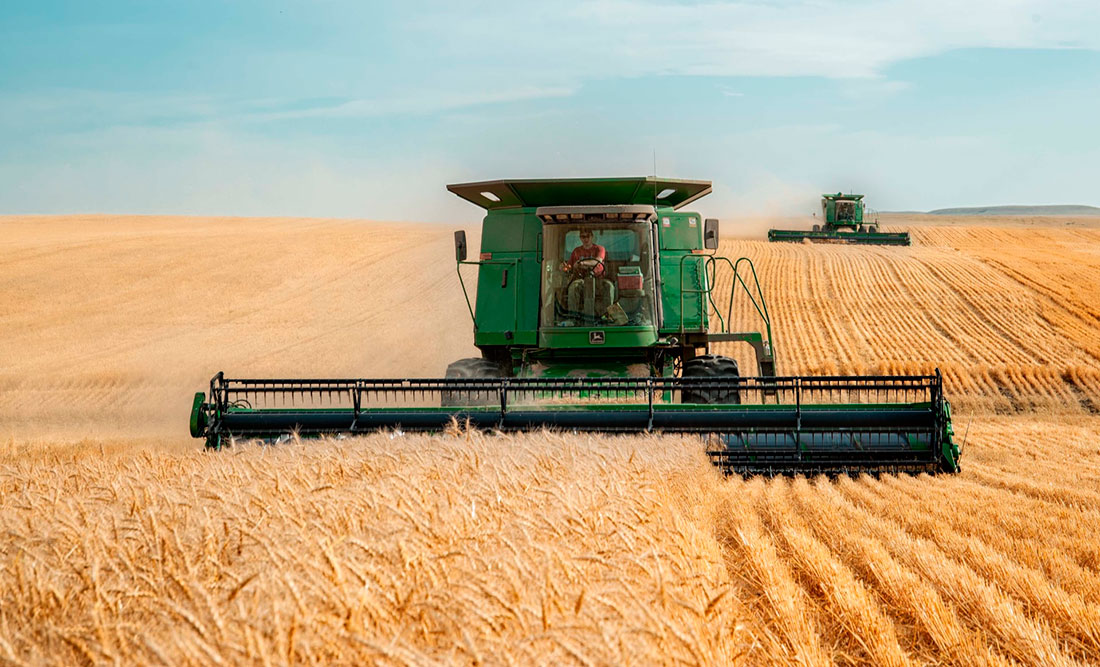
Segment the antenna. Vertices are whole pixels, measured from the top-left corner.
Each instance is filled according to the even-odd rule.
[[[654,179],[653,188],[653,204],[656,209],[657,203],[657,190],[658,186],[657,179],[657,164],[656,151],[654,146],[653,151],[653,175]]]

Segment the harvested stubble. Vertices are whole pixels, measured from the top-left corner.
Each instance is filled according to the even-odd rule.
[[[736,240],[723,243],[722,252],[728,257],[749,256],[757,267],[774,323],[775,346],[785,374],[931,373],[938,366],[945,374],[946,390],[958,407],[979,412],[1100,412],[1100,286],[1100,229],[1002,229],[982,226],[913,228],[914,247],[894,248],[786,244]],[[733,303],[733,322],[745,323],[760,321],[750,302],[741,297]],[[752,359],[737,343],[717,346],[723,354],[738,355],[743,369],[755,367]],[[727,304],[733,276],[718,273],[717,290],[723,307]]]

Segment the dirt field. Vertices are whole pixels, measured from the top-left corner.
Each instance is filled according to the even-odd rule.
[[[471,354],[469,317],[455,278],[449,227],[381,225],[350,221],[68,217],[0,220],[0,662],[453,664],[731,664],[800,663],[1087,664],[1100,662],[1100,282],[1100,231],[1092,221],[920,223],[911,248],[852,248],[729,240],[722,253],[754,258],[767,295],[783,373],[945,371],[960,437],[968,429],[960,476],[846,480],[724,480],[707,463],[696,440],[665,437],[609,438],[543,433],[512,437],[457,432],[437,437],[383,434],[364,439],[242,447],[209,456],[185,434],[190,397],[219,368],[240,375],[437,375],[453,359]],[[734,302],[735,321],[752,323],[746,304]]]

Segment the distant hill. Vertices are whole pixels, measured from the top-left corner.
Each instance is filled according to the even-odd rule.
[[[1008,215],[1057,216],[1100,216],[1100,208],[1086,205],[1007,205],[1003,206],[965,207],[937,209],[927,212],[934,215],[966,215],[985,216]]]

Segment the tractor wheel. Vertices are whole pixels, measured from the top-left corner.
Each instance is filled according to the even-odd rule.
[[[450,379],[465,379],[498,378],[502,377],[502,373],[498,364],[483,358],[465,358],[449,364],[446,371],[445,378]],[[458,390],[458,391],[441,391],[441,403],[442,407],[459,406],[485,406],[498,404],[499,398],[495,391],[484,391]]]
[[[820,232],[822,227],[818,224],[814,224],[812,228],[813,233],[814,232]]]
[[[733,359],[724,356],[707,354],[699,356],[683,363],[681,374],[682,378],[735,379],[739,377],[738,363]],[[740,404],[740,392],[736,389],[714,388],[706,389],[682,390],[680,403],[715,404]]]
[[[863,225],[859,225],[857,230],[859,234],[860,233],[864,233],[865,232],[865,228]]]
[[[873,225],[872,225],[868,227],[868,232],[872,234],[877,233],[877,226]]]

